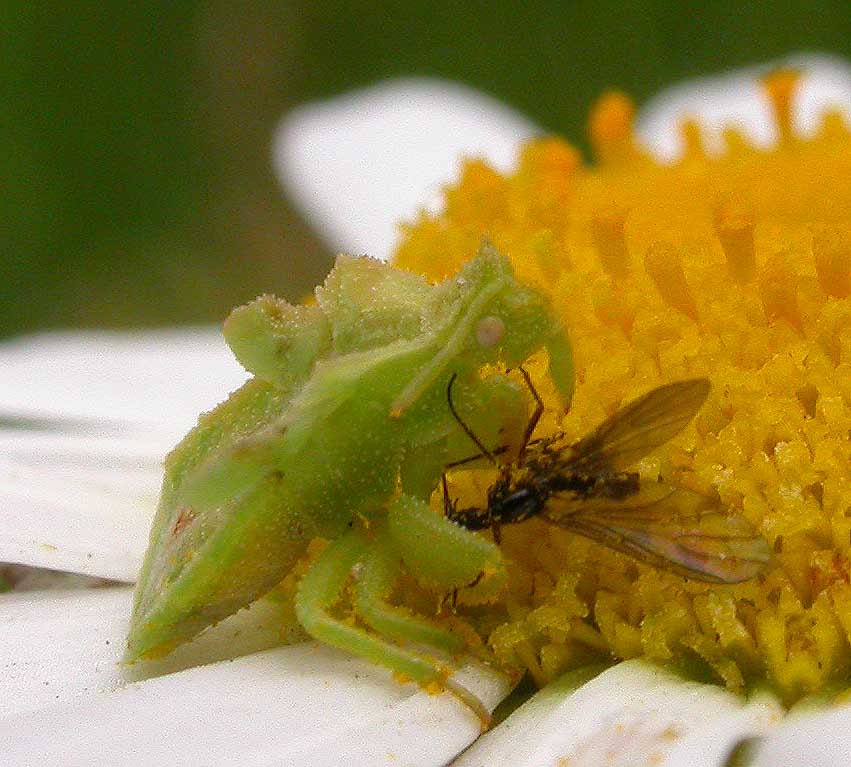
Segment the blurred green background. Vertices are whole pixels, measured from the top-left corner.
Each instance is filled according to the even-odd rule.
[[[52,327],[154,325],[221,320],[231,306],[264,291],[297,298],[325,276],[332,255],[290,208],[272,173],[269,147],[276,122],[294,105],[397,75],[424,74],[461,80],[499,97],[584,147],[584,121],[589,106],[604,89],[615,86],[632,93],[640,102],[668,83],[798,51],[833,52],[851,58],[851,13],[848,2],[768,2],[723,0],[709,4],[638,1],[437,4],[414,0],[376,2],[172,2],[52,3],[34,0],[0,4],[0,138],[3,151],[0,205],[0,336]]]

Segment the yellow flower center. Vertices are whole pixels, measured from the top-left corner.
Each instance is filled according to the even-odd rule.
[[[685,153],[676,164],[662,165],[641,149],[632,132],[633,106],[622,94],[605,95],[591,114],[590,135],[599,162],[588,168],[573,148],[556,138],[527,144],[515,172],[505,177],[479,161],[468,161],[458,184],[446,190],[444,212],[410,224],[395,263],[440,279],[475,252],[483,233],[512,258],[521,278],[549,292],[574,342],[577,370],[576,401],[563,423],[553,411],[541,422],[540,435],[560,428],[578,438],[627,401],[661,383],[698,376],[712,379],[711,397],[687,431],[638,465],[642,474],[718,498],[718,504],[746,517],[773,547],[776,556],[763,577],[738,586],[707,586],[647,567],[535,519],[505,529],[503,549],[510,562],[509,621],[490,632],[490,643],[502,659],[529,668],[541,682],[604,653],[621,658],[644,656],[710,674],[735,690],[766,677],[788,702],[849,678],[851,619],[851,151],[851,135],[838,114],[826,114],[817,133],[807,139],[794,134],[791,117],[799,77],[783,71],[763,83],[776,117],[777,143],[771,150],[757,149],[739,131],[728,129],[720,156],[707,153],[697,122],[683,122]],[[454,483],[464,503],[482,503],[481,482],[459,474]],[[547,401],[556,403],[540,365],[533,368]]]

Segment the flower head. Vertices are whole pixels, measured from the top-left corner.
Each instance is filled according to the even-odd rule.
[[[629,100],[615,95],[602,102],[592,124],[598,167],[584,168],[578,152],[554,139],[527,145],[519,168],[507,175],[482,162],[469,162],[461,183],[446,193],[447,211],[425,216],[410,229],[398,259],[436,276],[472,253],[482,228],[514,255],[521,274],[552,291],[573,334],[579,357],[577,400],[563,427],[578,437],[631,395],[685,374],[710,374],[715,397],[689,432],[641,466],[643,473],[710,493],[751,520],[776,547],[775,564],[762,582],[736,587],[693,586],[532,522],[524,529],[506,530],[506,549],[515,562],[506,618],[490,624],[492,645],[506,660],[530,666],[542,681],[571,666],[585,665],[538,695],[463,757],[463,764],[535,764],[563,759],[574,764],[725,764],[735,743],[774,724],[783,714],[772,696],[746,702],[718,687],[688,682],[635,659],[600,673],[600,656],[638,654],[707,670],[733,688],[767,675],[789,700],[842,677],[848,654],[842,491],[847,470],[844,371],[847,267],[842,224],[844,128],[836,117],[825,118],[820,135],[802,141],[792,126],[768,152],[731,130],[719,157],[692,122],[685,126],[687,152],[669,167],[650,159],[633,137]],[[477,729],[458,702],[402,687],[368,665],[312,644],[264,651],[280,640],[276,605],[259,603],[168,658],[151,679],[130,685],[117,664],[129,611],[128,587],[45,594],[6,594],[0,603],[5,694],[0,726],[8,762],[66,761],[146,764],[157,760],[233,764],[361,762],[443,764],[474,738]],[[212,335],[177,337],[70,336],[10,344],[1,349],[0,423],[4,428],[2,559],[131,581],[136,572],[159,475],[158,459],[200,410],[244,377]],[[848,760],[847,709],[792,723],[768,737],[754,764],[840,764]],[[528,133],[529,123],[501,120],[508,141]],[[467,93],[478,122],[501,121]],[[775,101],[779,115],[794,93],[790,77]],[[472,480],[458,475],[454,485],[473,498]],[[383,104],[374,124],[392,122],[391,105]],[[390,227],[357,226],[387,241]],[[351,216],[340,196],[332,198],[338,215]],[[492,680],[489,701],[505,692]],[[338,169],[323,178],[337,189],[338,174]],[[555,429],[555,413],[541,427]]]
[[[774,548],[773,563],[761,578],[736,586],[705,586],[634,562],[556,528],[532,521],[505,532],[505,549],[515,564],[509,601],[511,620],[493,631],[489,640],[499,655],[547,681],[599,654],[625,658],[641,656],[687,667],[737,690],[766,677],[788,703],[849,675],[851,619],[851,334],[851,135],[839,114],[827,112],[812,137],[793,130],[792,109],[800,77],[792,70],[765,76],[761,86],[773,113],[776,143],[764,149],[733,128],[726,129],[721,153],[708,152],[699,123],[686,119],[680,124],[685,150],[677,161],[664,165],[641,148],[633,131],[633,106],[622,93],[604,95],[591,113],[589,131],[597,162],[586,167],[573,147],[555,138],[526,144],[516,170],[505,175],[482,161],[467,162],[459,182],[445,191],[445,208],[439,215],[424,213],[408,227],[395,263],[437,277],[455,270],[485,231],[526,280],[550,291],[576,347],[577,387],[573,408],[559,426],[578,439],[624,402],[661,383],[696,376],[710,377],[713,393],[688,432],[641,463],[642,474],[699,492],[744,516]],[[472,479],[456,482],[468,498],[481,497]],[[555,429],[559,417],[553,412],[541,433]]]

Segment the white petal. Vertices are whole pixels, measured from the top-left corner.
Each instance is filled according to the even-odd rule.
[[[743,740],[758,736],[768,731],[782,721],[785,711],[777,699],[769,694],[762,693],[755,696],[741,707],[716,717],[709,717],[704,725],[698,725],[675,744],[659,767],[725,767],[736,747]]]
[[[540,692],[491,732],[484,736],[456,762],[457,767],[529,767],[540,765],[569,764],[573,767],[631,767],[635,765],[664,764],[697,766],[692,762],[663,761],[688,733],[701,733],[740,714],[746,706],[742,700],[718,687],[685,681],[668,672],[641,661],[628,661],[613,667],[576,689],[577,676],[570,674]],[[747,726],[739,727],[739,732],[759,731],[765,718],[773,715],[775,704],[769,704],[767,711],[749,712],[742,720]],[[721,767],[723,760],[706,763]]]
[[[0,678],[0,731],[4,764],[122,765],[175,764],[233,765],[444,764],[477,737],[479,725],[472,713],[449,694],[430,696],[413,686],[396,684],[387,671],[313,642],[290,646],[122,686],[117,660],[123,644],[130,597],[129,589],[112,589],[61,598],[48,595],[33,600],[15,596],[0,599],[0,655],[6,668]],[[221,636],[204,650],[199,641],[178,651],[183,656],[166,661],[173,669],[250,647],[245,626],[254,608],[215,627]],[[492,708],[507,691],[505,679],[480,669],[466,673],[461,680]],[[268,626],[253,629],[255,645],[270,637]],[[31,641],[40,636],[54,641]]]
[[[540,131],[533,123],[487,95],[457,83],[427,79],[397,79],[324,102],[306,105],[289,113],[280,124],[275,147],[276,167],[286,191],[333,247],[347,252],[387,259],[397,239],[397,223],[412,218],[421,207],[438,207],[441,187],[456,177],[463,156],[480,156],[503,170],[515,162],[519,144]]]
[[[848,118],[851,114],[851,64],[842,59],[828,56],[803,56],[791,59],[793,67],[797,61],[806,74],[795,104],[796,124],[798,131],[804,135],[810,135],[818,129],[826,109],[839,109]]]
[[[119,467],[75,465],[47,459],[41,463],[21,463],[0,459],[0,562],[9,562],[130,582],[135,580],[144,554],[161,479],[161,471],[156,464],[141,466],[134,470]]]
[[[82,696],[101,694],[120,687],[128,677],[159,675],[272,647],[281,642],[278,611],[274,604],[263,600],[223,622],[191,644],[183,646],[161,661],[143,664],[132,669],[123,669],[119,664],[124,649],[133,593],[130,587],[109,587],[82,591],[0,594],[0,719],[37,710],[46,706],[73,702]]]
[[[851,707],[846,706],[817,714],[791,716],[784,724],[772,732],[756,745],[753,758],[748,764],[752,767],[834,767],[851,764]]]
[[[660,158],[669,160],[678,157],[682,151],[680,124],[684,118],[697,119],[705,131],[708,150],[718,152],[722,147],[721,134],[724,127],[736,125],[748,135],[756,145],[766,147],[776,142],[776,129],[769,102],[759,83],[760,78],[772,70],[783,67],[799,69],[804,76],[793,109],[793,126],[802,135],[809,135],[816,129],[826,108],[841,108],[846,115],[851,114],[851,66],[842,59],[825,55],[801,54],[760,66],[741,69],[718,76],[696,79],[663,90],[647,103],[640,113],[636,128],[644,144]]]
[[[162,476],[162,458],[194,423],[199,413],[214,406],[247,378],[231,355],[217,329],[192,329],[133,333],[92,332],[41,335],[0,345],[0,544],[0,561],[127,581],[135,580],[144,552]]]
[[[6,425],[58,427],[80,431],[126,431],[130,425],[164,433],[174,442],[193,425],[198,414],[213,407],[247,378],[216,329],[197,328],[151,332],[90,332],[54,333],[28,337],[0,345],[0,421]]]
[[[122,650],[133,590],[125,586],[81,591],[8,594],[0,596],[0,719],[32,711],[61,702],[67,702],[85,694],[93,694],[112,688],[120,682],[119,658]]]

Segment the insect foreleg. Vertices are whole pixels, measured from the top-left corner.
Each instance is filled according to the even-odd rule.
[[[469,603],[490,601],[502,591],[507,577],[500,551],[493,543],[436,513],[422,501],[404,496],[392,501],[389,508],[389,531],[395,546],[409,570],[426,586],[438,592],[448,592],[457,588],[463,590],[462,600]],[[477,584],[474,590],[465,590],[473,581]]]
[[[470,381],[454,377],[446,391],[446,401],[452,425],[444,465],[448,467],[485,459],[496,466],[496,455],[506,453],[511,456],[516,455],[528,420],[528,402],[522,386],[516,381],[503,374],[493,374],[481,380],[477,379]]]
[[[258,377],[269,382],[289,389],[305,380],[316,360],[328,351],[331,345],[332,333],[331,325],[319,306],[294,306],[280,299],[266,295],[233,310],[225,323],[223,331],[228,344],[241,364]]]
[[[485,457],[483,454],[479,453],[465,458],[456,460],[445,464],[444,468],[448,470],[468,465]],[[491,451],[492,455],[497,456],[503,455],[509,451],[509,445],[503,445],[496,448]]]
[[[451,518],[455,509],[455,504],[450,497],[447,481],[446,473],[443,473],[441,477],[442,493],[444,512],[444,516],[447,518]]]

